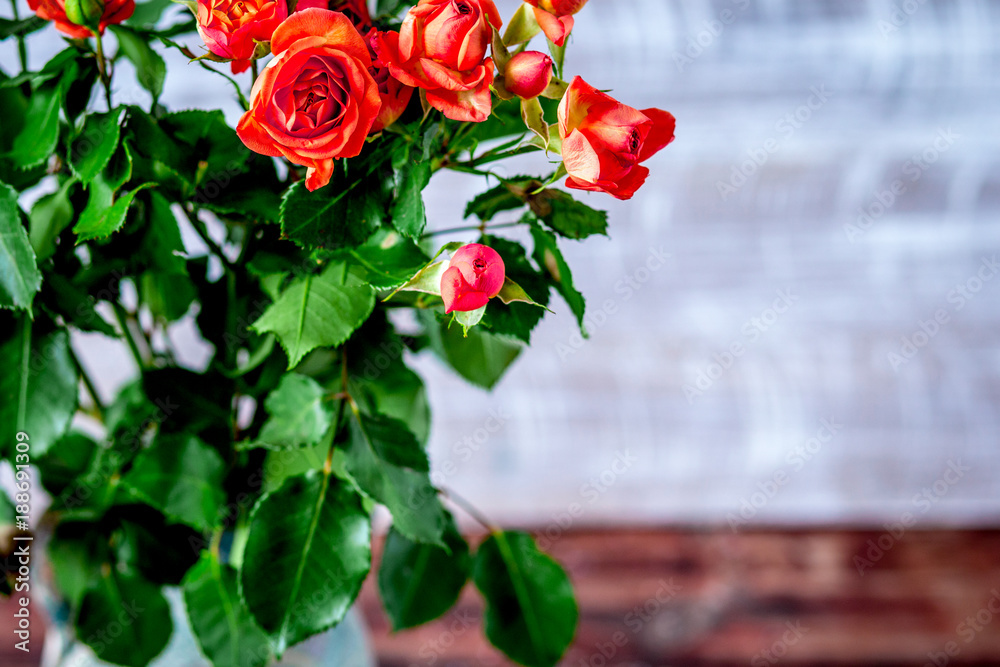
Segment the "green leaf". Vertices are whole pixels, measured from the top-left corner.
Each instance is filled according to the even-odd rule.
[[[480,322],[485,314],[486,310],[485,305],[475,310],[469,311],[455,311],[453,314],[455,321],[462,325],[466,331]],[[509,280],[503,285],[506,289]],[[499,296],[503,296],[503,289]],[[507,303],[506,299],[504,302]]]
[[[577,319],[581,334],[586,338],[588,334],[584,325],[585,310],[586,304],[583,295],[575,288],[571,271],[558,246],[556,236],[536,225],[532,225],[531,232],[534,242],[533,257],[538,265],[545,268],[549,275],[550,281],[564,299]]]
[[[166,66],[162,57],[154,50],[146,39],[136,32],[124,26],[111,24],[110,28],[118,39],[120,49],[127,59],[131,61],[135,68],[138,81],[143,88],[150,92],[153,98],[153,105],[155,106],[162,92],[166,73]]]
[[[391,211],[392,224],[400,233],[412,239],[419,239],[426,225],[426,212],[422,192],[429,182],[433,172],[429,161],[417,161],[413,159],[408,145],[404,144],[403,149],[398,151],[394,157],[393,163],[396,189]]]
[[[451,327],[433,321],[428,328],[432,347],[436,353],[464,378],[470,382],[485,389],[492,389],[521,352],[522,346],[514,342],[484,331],[480,328],[470,329],[466,337],[460,327]]]
[[[547,215],[540,216],[545,223],[556,232],[565,237],[573,239],[582,239],[594,234],[599,234],[607,236],[607,212],[596,210],[578,201],[567,193],[559,190],[547,190],[548,200],[551,210]]]
[[[413,241],[390,229],[382,228],[375,233],[362,245],[346,253],[354,264],[352,271],[376,289],[390,289],[404,284],[421,268],[427,263],[427,256]]]
[[[116,331],[95,308],[95,300],[84,288],[60,273],[54,272],[48,275],[43,287],[43,307],[56,311],[61,315],[67,324],[82,331],[97,332],[116,339],[119,335]]]
[[[17,200],[17,193],[7,185],[0,181],[0,308],[30,309],[34,295],[41,287],[41,275],[37,267],[35,255],[30,243],[27,230],[22,222],[22,215]]]
[[[352,417],[349,423],[350,436],[345,449],[347,470],[363,491],[369,496],[389,509],[397,529],[412,539],[423,542],[440,543],[444,522],[444,511],[429,478],[429,466],[426,454],[404,422],[380,415],[372,417],[360,413],[356,406],[352,406]]]
[[[77,636],[92,648],[100,660],[130,667],[146,667],[166,646],[174,628],[169,607],[159,588],[138,576],[109,569],[100,580],[94,583],[84,595],[76,621]]]
[[[155,183],[142,183],[132,190],[117,198],[112,206],[106,210],[103,216],[84,219],[82,215],[80,221],[73,230],[78,236],[78,242],[105,237],[119,230],[125,222],[127,214],[136,194],[144,189],[155,186]]]
[[[539,550],[530,536],[520,532],[493,533],[479,548],[475,558],[473,578],[486,601],[485,632],[490,642],[512,659],[530,667],[551,667],[558,662],[574,637],[578,618],[578,611],[569,577],[558,563]]]
[[[90,183],[95,177],[103,171],[117,149],[121,131],[120,121],[125,107],[118,107],[110,112],[91,114],[87,116],[79,136],[75,139],[70,147],[69,162],[73,171],[85,185]]]
[[[259,626],[267,633],[278,658],[290,646],[334,626],[342,620],[356,597],[369,570],[371,557],[369,516],[363,509],[360,496],[349,485],[316,470],[287,479],[277,491],[263,495],[252,512],[250,531],[244,553],[239,592]]]
[[[75,216],[75,211],[70,199],[71,194],[78,181],[74,178],[65,179],[58,191],[42,196],[33,206],[29,215],[31,244],[39,261],[47,259],[55,253],[56,248],[55,241],[64,230],[72,223]]]
[[[40,337],[31,338],[31,326],[24,324],[17,327],[17,333],[0,347],[0,442],[5,448],[15,442],[15,435],[19,430],[29,434],[32,457],[40,457],[66,432],[77,405],[77,370],[70,356],[69,336],[65,330],[57,330]]]
[[[19,35],[26,35],[39,30],[48,25],[48,21],[44,20],[37,16],[33,15],[27,18],[19,20],[4,19],[0,19],[0,41]]]
[[[289,358],[289,368],[294,367],[309,351],[321,346],[337,346],[344,342],[368,317],[374,308],[375,298],[373,290],[367,285],[346,285],[343,278],[344,270],[343,265],[330,265],[321,275],[308,275],[293,282],[251,327],[259,333],[274,332]]]
[[[59,110],[65,93],[59,80],[45,83],[37,87],[31,95],[25,124],[21,132],[15,137],[10,158],[23,170],[45,162],[55,150],[59,136]]]
[[[265,404],[269,417],[260,432],[259,443],[275,449],[292,449],[317,444],[332,424],[333,414],[326,400],[326,391],[313,379],[300,374],[290,373],[283,377],[280,384],[268,395]]]
[[[263,667],[271,662],[272,656],[267,636],[257,626],[238,596],[237,571],[230,565],[220,563],[215,555],[206,550],[202,553],[200,561],[188,571],[183,582],[184,601],[194,634],[202,651],[215,667]]]
[[[151,314],[157,321],[168,322],[174,322],[185,316],[198,296],[197,289],[187,275],[178,273],[167,273],[159,271],[146,271],[140,276],[139,285],[142,299],[142,303],[149,307]]]
[[[514,194],[505,182],[477,196],[467,204],[464,215],[465,219],[474,214],[483,222],[487,222],[493,219],[497,213],[508,210],[518,209],[525,205],[524,199]]]
[[[378,188],[365,181],[357,181],[346,187],[338,183],[336,174],[331,184],[310,193],[302,180],[293,184],[283,196],[281,208],[281,227],[284,235],[304,248],[319,247],[332,250],[344,247],[352,247],[363,243],[381,223],[385,214],[385,205],[379,195]]]
[[[101,580],[101,565],[109,559],[109,549],[106,535],[95,529],[95,523],[68,521],[64,519],[57,525],[47,548],[47,555],[56,586],[60,594],[74,609],[78,609],[86,591]]]
[[[173,0],[147,0],[149,1],[136,3],[135,8],[131,16],[126,22],[129,25],[141,27],[145,27],[150,29],[154,28],[164,11],[173,5]]]
[[[225,464],[214,449],[191,435],[164,436],[159,435],[151,448],[140,453],[136,458],[132,468],[122,479],[122,485],[130,497],[146,503],[173,519],[203,531],[210,529],[217,523],[220,508],[225,500],[222,484],[225,474]]]
[[[142,243],[141,252],[149,267],[165,274],[187,274],[185,249],[177,219],[168,200],[155,189],[148,193],[149,204],[146,208],[147,231]]]
[[[440,616],[455,604],[470,574],[472,563],[468,545],[458,531],[450,514],[446,514],[446,524],[443,536],[445,547],[411,541],[393,526],[386,539],[378,577],[379,590],[384,607],[395,631],[420,625]]]
[[[489,236],[484,238],[482,242],[494,248],[504,260],[507,281],[504,286],[506,293],[502,295],[506,301],[524,301],[525,294],[535,303],[510,303],[506,305],[499,300],[491,300],[487,307],[487,312],[481,323],[495,333],[513,337],[526,343],[530,342],[531,332],[544,316],[543,309],[536,306],[547,306],[550,296],[550,287],[545,277],[528,260],[525,249],[519,243],[502,238]]]
[[[72,431],[67,433],[52,447],[43,456],[33,457],[41,473],[41,481],[44,487],[53,495],[58,496],[78,477],[86,471],[94,457],[98,447],[96,443],[83,433]]]

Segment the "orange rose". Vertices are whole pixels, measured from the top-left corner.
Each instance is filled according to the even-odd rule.
[[[292,162],[308,167],[306,186],[310,192],[327,184],[332,176],[334,158],[358,156],[381,108],[378,86],[369,72],[372,63],[366,43],[347,17],[341,13],[311,7],[294,13],[276,29],[270,42],[274,56],[253,86],[251,108],[239,119],[237,134],[250,149],[264,155],[283,156]]]
[[[72,38],[84,39],[94,35],[92,31],[88,28],[73,22],[67,16],[66,11],[65,0],[28,0],[29,7],[42,19],[53,21],[57,30]],[[103,3],[103,10],[100,15],[99,24],[99,31],[102,35],[108,25],[119,24],[132,16],[135,6],[134,0],[109,0]]]
[[[562,157],[569,176],[566,181],[566,187],[583,190],[606,192],[620,199],[629,199],[648,177],[649,169],[639,165],[674,140],[675,119],[670,113],[654,108],[640,111],[618,102],[608,95],[595,89],[577,76],[565,94],[558,108],[559,132],[562,139]]]
[[[300,0],[296,5],[297,11],[312,7],[343,12],[364,36],[373,25],[373,24],[366,0]]]
[[[425,89],[428,103],[452,120],[482,122],[488,118],[492,109],[490,89],[494,76],[493,61],[485,56],[492,39],[492,31],[503,24],[492,0],[422,0],[408,13],[398,33],[390,32],[381,36],[376,49],[380,60],[386,63],[394,77],[404,84]]]
[[[558,46],[563,46],[574,25],[574,15],[586,4],[587,0],[524,0],[533,7],[536,20],[541,27],[547,38]]]
[[[256,46],[255,41],[269,41],[278,25],[289,15],[286,0],[197,0],[197,29],[209,50],[215,55],[232,59],[231,70],[235,75],[249,69]]]

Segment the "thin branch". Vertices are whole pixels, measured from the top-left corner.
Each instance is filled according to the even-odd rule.
[[[19,33],[17,36],[18,54],[22,73],[26,72],[28,68],[27,63],[27,54],[25,36]],[[20,18],[17,0],[11,0],[14,22],[20,21]]]
[[[71,345],[69,349],[71,359],[76,367],[79,375],[90,398],[100,421],[104,423],[104,409],[94,384],[75,351]]]
[[[473,225],[435,230],[424,233],[420,238],[427,238],[437,235],[455,233],[470,231],[479,231],[484,234],[487,228],[491,230],[515,227],[527,224],[526,222],[517,221],[515,222],[502,223],[486,227],[486,224]]]
[[[442,487],[437,489],[439,493],[462,509],[491,533],[499,533],[503,530],[483,514],[468,501],[453,490]]]
[[[146,363],[143,359],[136,342],[133,333],[128,325],[128,318],[125,309],[116,300],[112,304],[116,319],[120,327],[135,361],[141,373],[146,369]]]

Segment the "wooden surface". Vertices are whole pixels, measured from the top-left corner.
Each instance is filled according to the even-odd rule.
[[[906,531],[897,539],[884,532],[800,530],[735,533],[726,531],[620,530],[616,531],[571,531],[550,542],[549,552],[568,568],[580,603],[581,617],[578,636],[562,665],[569,667],[612,665],[635,667],[729,667],[770,664],[764,650],[780,653],[782,665],[857,667],[921,667],[953,642],[958,654],[949,658],[949,665],[1000,665],[1000,617],[989,611],[990,600],[1000,596],[1000,531]],[[445,666],[460,667],[507,665],[485,642],[479,622],[481,610],[478,594],[470,583],[455,611],[436,623],[391,635],[371,576],[361,594],[361,603],[381,667]],[[35,667],[40,643],[28,657],[12,649],[10,603],[0,605],[0,666]],[[860,575],[854,557],[869,558],[870,541],[880,544],[889,548]],[[610,652],[616,638],[620,641],[611,660],[601,663],[601,649]],[[789,636],[789,627],[798,629],[802,637]],[[780,646],[785,637],[796,640]]]

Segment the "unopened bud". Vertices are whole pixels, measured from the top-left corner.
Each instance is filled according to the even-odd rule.
[[[547,88],[552,77],[553,69],[553,59],[546,54],[536,51],[525,51],[512,57],[507,65],[504,75],[504,84],[508,91],[524,99],[529,99],[537,97]]]
[[[68,20],[74,24],[86,27],[95,33],[99,30],[99,24],[104,12],[105,4],[103,0],[65,0],[65,13]]]

